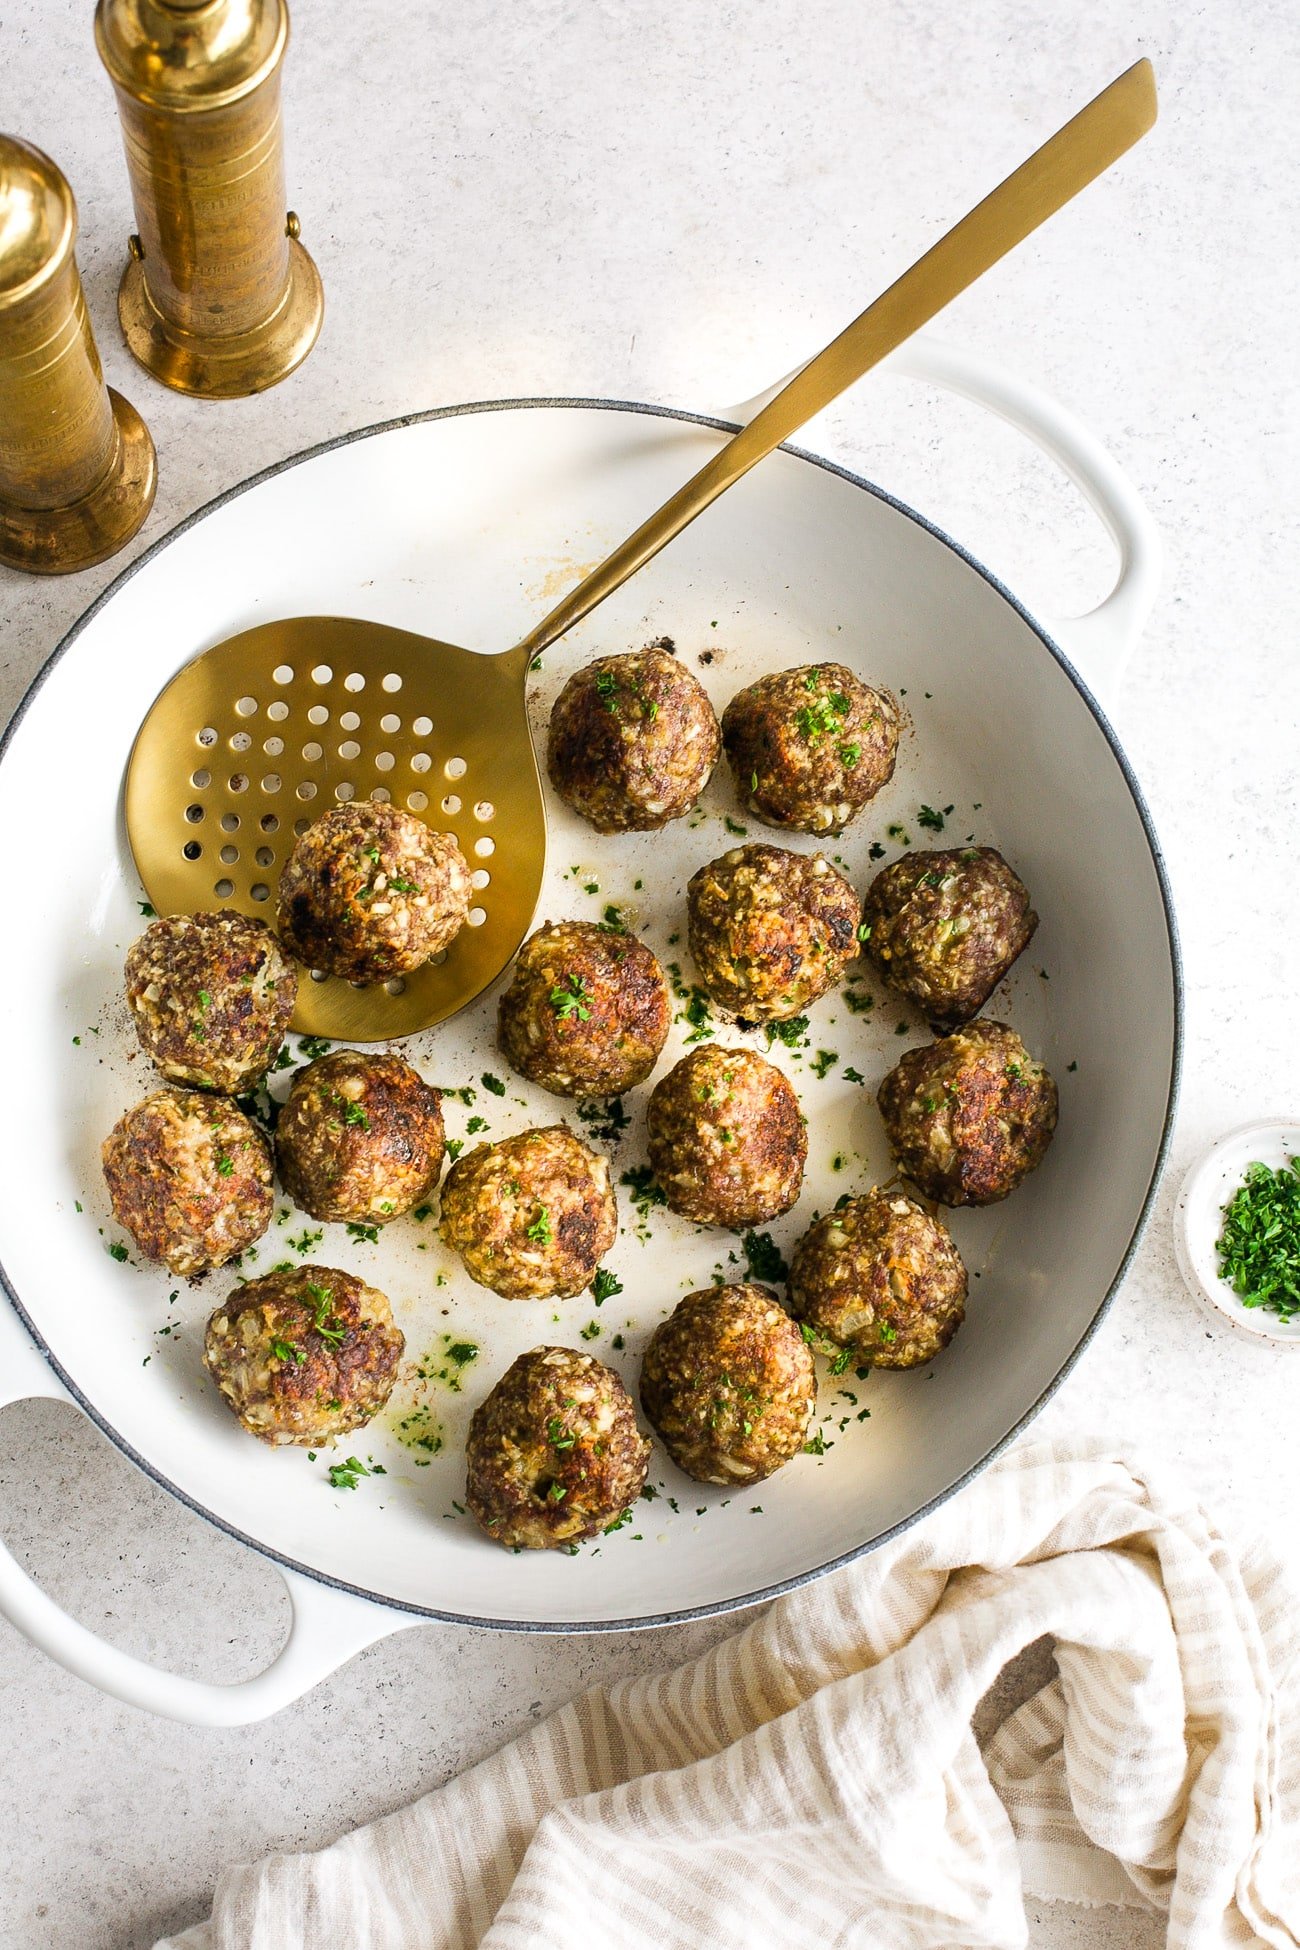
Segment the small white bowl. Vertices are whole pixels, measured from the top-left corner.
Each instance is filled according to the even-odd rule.
[[[1270,1119],[1240,1127],[1215,1142],[1189,1169],[1179,1193],[1175,1215],[1175,1246],[1179,1266],[1189,1290],[1217,1315],[1250,1338],[1281,1348],[1300,1348],[1300,1316],[1287,1322],[1265,1308],[1248,1308],[1220,1274],[1216,1244],[1222,1230],[1223,1208],[1240,1186],[1250,1163],[1261,1162],[1275,1169],[1300,1153],[1300,1119]]]

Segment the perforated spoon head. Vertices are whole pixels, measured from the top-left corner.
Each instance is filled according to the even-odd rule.
[[[453,1015],[497,978],[528,932],[540,892],[547,848],[544,800],[526,715],[523,652],[491,657],[374,622],[327,617],[290,619],[258,626],[220,643],[185,666],[155,700],[137,735],[127,769],[124,803],[128,836],[144,888],[159,914],[229,907],[274,923],[277,880],[299,834],[328,807],[355,799],[382,798],[456,838],[474,874],[470,919],[441,957],[402,979],[363,988],[304,969],[292,1026],[301,1033],[354,1043],[406,1036]]]

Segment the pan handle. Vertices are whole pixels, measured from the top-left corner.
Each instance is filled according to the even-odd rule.
[[[1044,628],[1065,650],[1091,689],[1105,702],[1113,699],[1127,662],[1152,609],[1161,584],[1164,552],[1159,530],[1132,482],[1089,428],[1069,410],[1030,383],[981,354],[919,333],[885,360],[877,370],[922,381],[966,397],[1021,430],[1071,477],[1110,533],[1119,553],[1118,577],[1109,595],[1091,611],[1073,618],[1042,618]],[[787,381],[774,387],[722,416],[747,423]]]
[[[58,1607],[0,1542],[0,1614],[41,1650],[81,1679],[124,1702],[169,1719],[210,1728],[241,1726],[265,1719],[295,1701],[365,1647],[394,1632],[421,1622],[418,1616],[381,1606],[277,1564],[291,1600],[292,1620],[286,1640],[272,1664],[251,1679],[221,1685],[181,1676],[151,1665],[109,1643]],[[72,1399],[7,1303],[0,1297],[0,1405],[36,1396],[67,1402]]]

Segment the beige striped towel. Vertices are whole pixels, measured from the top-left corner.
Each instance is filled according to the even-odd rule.
[[[929,1520],[863,1561],[779,1602],[737,1635],[682,1670],[589,1692],[462,1777],[318,1854],[231,1869],[217,1887],[214,1916],[158,1950],[587,1950],[814,1950],[1023,1945],[1025,1895],[1167,1909],[1171,1946],[1296,1945],[1300,1930],[1300,1617],[1279,1566],[1266,1551],[1234,1552],[1187,1490],[1165,1468],[1094,1445],[1021,1445]],[[1059,1675],[1006,1722],[981,1754],[970,1727],[973,1709],[1004,1664],[1042,1634],[1054,1638]]]

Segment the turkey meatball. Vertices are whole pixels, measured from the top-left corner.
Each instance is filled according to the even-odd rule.
[[[1057,1123],[1057,1088],[1047,1070],[1030,1056],[1019,1036],[1008,1026],[982,1018],[928,1046],[909,1049],[881,1084],[877,1098],[895,1160],[926,1196],[948,1206],[985,1205],[1003,1200],[1043,1159]]]
[[[380,1225],[407,1212],[430,1192],[440,1173],[445,1147],[440,1095],[399,1055],[335,1051],[312,1062],[296,1075],[275,1131],[276,1160],[284,1189],[303,1210],[316,1220]]]
[[[594,1537],[614,1521],[636,1500],[645,1482],[651,1445],[637,1427],[633,1406],[619,1376],[591,1356],[568,1348],[542,1346],[518,1357],[472,1416],[467,1443],[467,1506],[488,1536],[505,1548],[551,1549]]]
[[[588,922],[571,921],[545,924],[525,942],[498,1008],[498,1043],[514,1070],[548,1091],[564,1096],[614,1096],[642,1082],[653,1068],[666,1039],[671,1019],[670,991],[664,974],[653,952],[633,936]]]
[[[367,1424],[386,1403],[392,1391],[405,1344],[384,1294],[347,1273],[314,1264],[272,1273],[238,1288],[212,1313],[206,1328],[204,1361],[222,1397],[246,1430],[271,1445],[322,1446]]]
[[[688,940],[701,980],[714,1002],[746,1021],[761,1022],[795,1016],[839,982],[847,965],[858,953],[859,900],[852,887],[820,853],[808,858],[767,844],[738,847],[697,871],[688,884]]]
[[[922,1366],[948,1345],[964,1318],[968,1286],[965,1267],[944,1225],[901,1191],[876,1188],[818,1219],[796,1246],[791,1265],[788,1294],[796,1313],[821,1335],[853,1353],[857,1360],[883,1368],[902,1369]]]
[[[677,1466],[696,1480],[734,1486],[754,1483],[774,1473],[803,1448],[816,1399],[815,1361],[798,1328],[768,1289],[752,1282],[705,1289],[688,1294],[651,1336],[642,1365],[640,1392],[644,1411]]]
[[[997,850],[988,847],[908,853],[878,873],[867,893],[864,914],[866,953],[883,979],[918,1006],[935,1029],[952,1029],[975,1017],[1035,933],[1038,922],[1025,886]]]
[[[569,679],[556,700],[550,719],[547,762],[550,779],[560,797],[601,833],[656,829],[690,811],[707,783],[719,754],[719,730],[713,707],[701,685],[661,643],[639,652],[596,659]]]
[[[298,974],[269,927],[263,922],[230,909],[156,919],[128,951],[125,968],[127,1000],[141,1045],[167,1080],[233,1095],[249,1088],[265,1074],[279,1052],[295,1006]]]
[[[807,1151],[806,1128],[793,1087],[776,1067],[752,1051],[711,1046],[693,1049],[655,1086],[648,1105],[648,1149],[652,1171],[670,1209],[693,1221],[739,1229],[766,1221],[788,1210],[799,1197]]]
[[[174,1274],[192,1278],[224,1263],[258,1239],[267,1230],[273,1211],[271,1156],[268,1145],[253,1124],[231,1102],[196,1092],[165,1089],[153,1094],[124,1114],[102,1147],[102,1164],[115,1218],[130,1233],[144,1258],[162,1263]]]
[[[451,1166],[441,1194],[441,1224],[443,1241],[460,1255],[472,1279],[507,1298],[573,1297],[591,1283],[600,1260],[613,1244],[617,1233],[617,1208],[607,1160],[589,1149],[566,1125],[558,1124],[477,1146]]]
[[[901,726],[897,702],[889,692],[867,686],[842,664],[826,663],[791,669],[765,676],[730,700],[721,722],[723,745],[741,797],[751,811],[768,824],[822,835],[839,833],[892,777]]]
[[[455,841],[388,803],[358,801],[331,809],[299,836],[279,882],[279,929],[286,946],[304,965],[363,985],[413,972],[446,947],[467,920],[471,896],[470,868]]]

